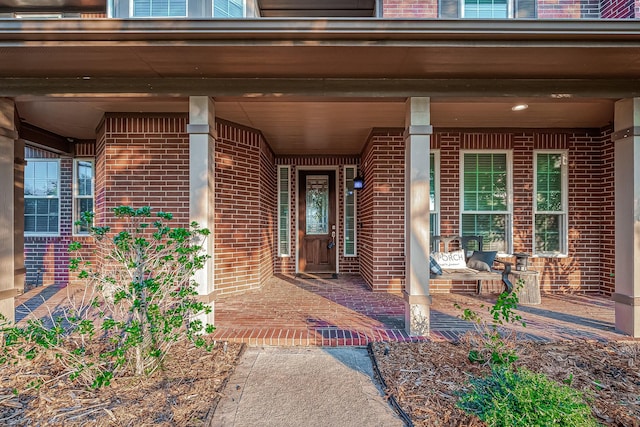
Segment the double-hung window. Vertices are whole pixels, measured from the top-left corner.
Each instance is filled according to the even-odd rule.
[[[88,234],[93,224],[87,222],[83,220],[83,212],[93,212],[94,208],[94,161],[91,159],[76,159],[74,162],[73,201],[73,226],[74,234]]]
[[[536,18],[537,0],[438,0],[439,10],[439,17],[444,18],[490,19],[515,19],[520,18],[529,19]]]
[[[541,256],[555,256],[567,254],[567,188],[568,184],[567,171],[567,153],[563,151],[536,151],[534,159],[535,180],[534,195],[534,254]]]
[[[240,18],[244,17],[245,13],[244,4],[244,0],[213,0],[213,16],[216,18]]]
[[[187,0],[132,0],[132,5],[131,16],[143,18],[162,17],[187,17]]]
[[[26,235],[59,235],[60,177],[60,160],[42,159],[27,159],[24,177],[24,230]]]
[[[429,186],[430,192],[429,196],[430,202],[430,235],[432,236],[439,235],[439,228],[440,224],[439,217],[440,193],[439,176],[440,160],[439,151],[432,151],[430,154],[430,179]]]
[[[463,7],[464,18],[479,18],[486,19],[507,18],[511,16],[510,0],[464,0],[464,9]]]
[[[482,236],[485,249],[498,251],[504,253],[509,253],[511,248],[510,232],[511,228],[511,154],[506,151],[461,151],[461,235],[466,236]]]

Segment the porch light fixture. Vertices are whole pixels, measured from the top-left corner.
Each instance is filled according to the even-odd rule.
[[[522,111],[527,109],[528,108],[528,104],[518,104],[516,105],[515,105],[511,108],[513,112],[514,111]]]
[[[354,179],[353,182],[353,186],[355,190],[359,190],[364,188],[365,184],[364,176],[362,175],[362,171],[359,171],[357,175]]]

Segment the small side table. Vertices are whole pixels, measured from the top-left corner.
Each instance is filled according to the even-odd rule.
[[[517,271],[512,270],[510,274],[510,279],[515,288],[519,280],[524,280],[524,286],[518,291],[517,295],[520,304],[531,305],[536,305],[541,303],[541,298],[539,280],[539,272],[533,270]]]

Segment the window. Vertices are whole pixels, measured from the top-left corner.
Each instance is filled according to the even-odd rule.
[[[217,18],[239,18],[244,17],[245,13],[244,8],[244,0],[213,0],[213,16]]]
[[[546,152],[536,151],[534,162],[535,175],[534,200],[534,254],[546,256],[554,256],[567,253],[567,156],[566,152]]]
[[[509,254],[511,246],[510,238],[511,222],[510,154],[506,152],[466,152],[462,151],[461,194],[461,232],[462,236],[477,235],[483,237],[484,248]]]
[[[529,19],[536,18],[536,14],[537,4],[536,0],[439,0],[439,18],[466,18],[499,19],[512,18]]]
[[[25,234],[38,235],[57,235],[59,231],[59,177],[60,165],[58,160],[51,160],[29,159],[25,168],[24,185],[24,226]]]
[[[153,17],[187,17],[187,0],[132,0],[132,11],[131,16],[144,18]]]
[[[290,229],[291,225],[290,206],[290,166],[278,166],[277,189],[278,187],[278,199],[277,203],[278,207],[278,255],[282,257],[286,256],[290,256]]]
[[[509,4],[508,0],[464,0],[464,6],[463,13],[465,18],[480,18],[484,19],[505,18],[512,16],[509,11]]]
[[[73,203],[73,226],[74,234],[88,234],[92,225],[85,222],[79,225],[75,223],[82,220],[82,213],[87,212],[93,212],[94,206],[94,161],[90,159],[76,159],[74,162],[74,177],[73,192],[74,196]]]
[[[432,236],[439,235],[439,206],[440,202],[439,170],[439,152],[433,150],[430,154],[430,181],[429,185],[430,191],[430,235]]]
[[[356,193],[353,181],[357,174],[357,166],[345,166],[344,169],[344,256],[356,256],[356,211]]]

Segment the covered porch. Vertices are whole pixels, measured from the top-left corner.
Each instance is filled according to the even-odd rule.
[[[102,221],[113,205],[146,203],[179,213],[180,222],[196,221],[214,231],[207,250],[214,258],[197,278],[203,299],[215,306],[215,322],[223,328],[225,308],[276,283],[275,288],[297,286],[278,277],[293,277],[300,269],[296,216],[285,217],[291,245],[282,252],[279,230],[278,173],[288,167],[288,185],[296,184],[302,170],[333,170],[340,205],[345,165],[362,169],[367,183],[357,198],[358,256],[337,256],[336,273],[360,273],[364,291],[401,301],[404,322],[379,323],[380,330],[399,331],[400,338],[435,333],[432,294],[452,289],[430,281],[426,266],[433,227],[430,221],[431,153],[438,149],[449,174],[441,177],[440,234],[460,233],[461,152],[499,151],[509,165],[509,208],[502,213],[511,224],[505,253],[532,247],[533,150],[569,152],[571,204],[567,205],[566,254],[536,260],[552,291],[572,290],[615,296],[616,327],[633,336],[640,336],[638,198],[640,183],[640,90],[636,77],[640,66],[636,27],[628,23],[595,23],[503,22],[349,21],[303,20],[292,30],[288,21],[221,22],[87,20],[56,23],[24,21],[6,29],[2,86],[2,181],[7,199],[2,205],[2,273],[3,311],[11,312],[14,293],[24,275],[21,240],[23,143],[33,144],[34,128],[46,137],[38,143],[71,159],[92,140],[96,162],[96,203]],[[292,330],[331,335],[341,323],[321,315],[313,328],[298,322]],[[338,206],[336,236],[342,255],[345,226]],[[51,256],[59,269],[65,267],[60,245]],[[33,44],[14,42],[26,30]],[[527,113],[516,115],[515,104],[527,104]],[[287,208],[296,213],[295,196]],[[47,51],[33,47],[47,42]]]

